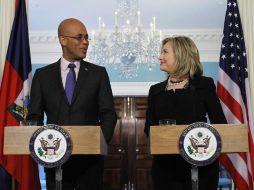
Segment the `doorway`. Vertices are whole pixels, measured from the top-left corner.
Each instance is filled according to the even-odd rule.
[[[114,97],[115,108],[117,113],[118,119],[113,138],[109,145],[108,150],[108,154],[105,158],[104,186],[104,190],[152,190],[152,183],[150,173],[152,157],[149,153],[149,142],[144,133],[145,116],[147,105],[147,97]]]

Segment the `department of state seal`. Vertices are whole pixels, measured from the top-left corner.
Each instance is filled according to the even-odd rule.
[[[30,140],[29,147],[32,158],[38,163],[46,167],[50,168],[59,166],[66,162],[70,156],[72,151],[72,142],[68,132],[59,126],[58,125],[48,124],[48,125],[41,127],[34,132]]]
[[[181,156],[188,162],[192,164],[192,165],[201,166],[209,165],[210,164],[216,160],[220,154],[221,150],[221,139],[219,134],[216,129],[215,129],[210,125],[206,123],[201,122],[197,122],[188,126],[182,133],[179,139],[179,148]]]

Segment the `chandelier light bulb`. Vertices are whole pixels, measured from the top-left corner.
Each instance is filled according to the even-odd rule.
[[[155,16],[152,18],[153,22],[153,32],[155,32],[156,28],[156,17]]]
[[[101,31],[102,27],[102,23],[101,22],[102,18],[100,17],[98,17],[98,25],[99,33]]]
[[[118,24],[118,13],[119,12],[115,11],[115,26],[119,25]]]
[[[141,22],[140,23],[140,18],[141,12],[139,11],[137,12],[138,20],[137,22],[138,26],[139,26]]]

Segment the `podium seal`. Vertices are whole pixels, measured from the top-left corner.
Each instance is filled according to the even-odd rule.
[[[30,139],[29,147],[30,153],[32,157],[37,163],[42,165],[45,167],[50,168],[57,167],[61,165],[66,162],[71,155],[72,151],[72,141],[68,132],[64,129],[57,125],[52,124],[48,124],[48,125],[41,127],[34,132]]]
[[[182,157],[188,162],[193,165],[199,166],[203,166],[208,165],[215,161],[218,157],[220,155],[222,143],[221,145],[221,138],[217,130],[210,125],[206,123],[202,122],[197,122],[192,124],[191,124],[184,130],[180,136],[179,141],[179,150]]]

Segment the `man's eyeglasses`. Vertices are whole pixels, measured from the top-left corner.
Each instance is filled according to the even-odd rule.
[[[61,35],[64,37],[72,38],[78,40],[80,42],[84,40],[89,41],[91,40],[89,36],[87,35],[83,35],[73,36]]]

